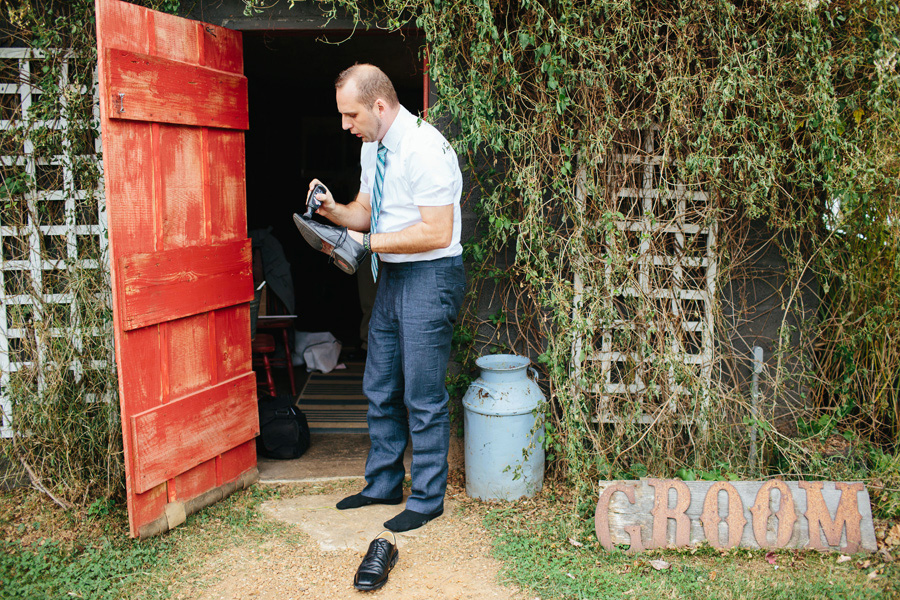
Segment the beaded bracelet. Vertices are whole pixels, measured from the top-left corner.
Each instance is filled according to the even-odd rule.
[[[370,239],[370,233],[366,233],[363,237],[363,245],[365,250],[371,252]]]

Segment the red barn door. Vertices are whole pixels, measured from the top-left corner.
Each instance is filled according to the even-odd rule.
[[[253,298],[250,242],[247,238],[245,191],[244,130],[248,128],[247,81],[243,75],[242,40],[237,32],[157,12],[116,0],[96,0],[102,137],[114,313],[114,323],[131,536],[145,537],[177,526],[190,514],[257,480],[254,438],[259,430],[250,349],[249,301]]]

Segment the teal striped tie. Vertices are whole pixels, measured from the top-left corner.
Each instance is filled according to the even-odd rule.
[[[370,234],[375,233],[382,200],[387,148],[379,141],[376,164],[375,183],[372,196],[371,209],[371,215]],[[373,278],[377,282],[378,268],[378,257],[373,251],[371,259],[371,263]]]

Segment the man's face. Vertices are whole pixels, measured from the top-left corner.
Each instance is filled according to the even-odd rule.
[[[351,80],[342,87],[336,90],[336,96],[337,106],[342,118],[342,128],[361,138],[363,142],[380,141],[384,134],[382,130],[382,115],[384,111],[383,101],[379,100],[371,107],[366,107],[359,101],[355,82]]]

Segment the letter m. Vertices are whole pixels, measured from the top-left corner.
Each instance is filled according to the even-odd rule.
[[[799,482],[799,487],[806,490],[807,502],[806,516],[809,527],[809,546],[818,550],[826,550],[831,549],[822,543],[820,532],[824,534],[829,546],[834,547],[840,545],[842,532],[845,528],[847,544],[841,551],[848,553],[854,553],[859,550],[861,542],[861,516],[858,505],[858,493],[864,490],[863,483],[835,483],[835,488],[841,492],[836,513],[833,520],[825,503],[822,492],[823,482]]]

